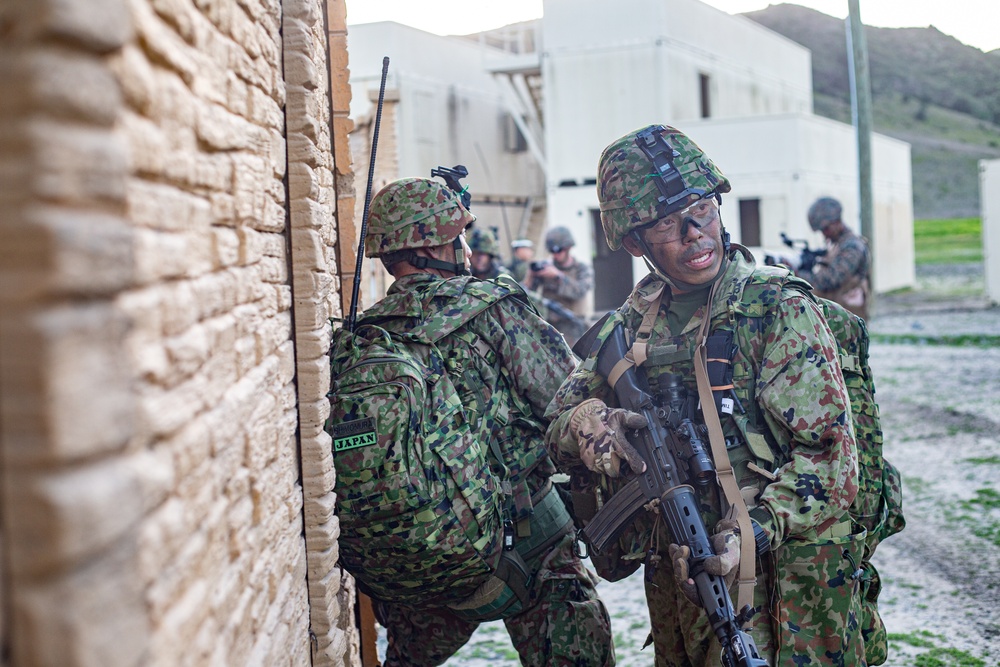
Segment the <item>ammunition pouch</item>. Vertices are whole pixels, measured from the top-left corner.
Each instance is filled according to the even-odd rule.
[[[531,606],[541,563],[548,551],[565,536],[572,532],[573,521],[554,485],[546,484],[533,499],[533,512],[530,518],[530,534],[515,541],[514,549],[503,551],[494,573],[469,597],[447,606],[457,617],[470,622],[486,622],[515,616]]]

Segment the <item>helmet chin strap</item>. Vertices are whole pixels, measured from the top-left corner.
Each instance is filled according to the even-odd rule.
[[[453,241],[452,246],[454,248],[456,261],[453,263],[431,258],[419,256],[414,252],[411,252],[407,261],[415,267],[419,269],[431,268],[446,271],[452,273],[457,276],[464,276],[471,275],[465,264],[465,253],[460,237],[456,237]]]

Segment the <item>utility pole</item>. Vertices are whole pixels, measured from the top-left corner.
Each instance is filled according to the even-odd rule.
[[[856,132],[858,152],[859,203],[860,234],[868,240],[871,257],[871,263],[869,279],[871,284],[871,300],[869,307],[870,314],[874,314],[875,298],[874,288],[875,276],[876,238],[873,215],[872,172],[871,161],[872,105],[867,46],[860,14],[859,0],[848,0],[849,12],[847,35],[848,45],[849,71],[851,83],[852,115]]]

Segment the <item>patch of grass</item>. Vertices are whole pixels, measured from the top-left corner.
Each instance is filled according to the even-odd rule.
[[[990,514],[1000,510],[1000,494],[993,488],[984,487],[976,490],[973,498],[959,502],[960,507],[970,513],[962,514],[955,518],[969,526],[973,534],[1000,547],[1000,521],[991,518]]]
[[[930,640],[940,638],[940,637],[927,631],[920,631],[912,633],[888,633],[888,640],[899,642],[920,648],[929,648],[936,647],[936,644]]]
[[[934,648],[929,651],[916,657],[914,663],[915,667],[986,667],[985,661],[975,657],[965,651],[953,648]]]
[[[978,509],[993,510],[1000,509],[1000,494],[993,488],[984,487],[976,490],[974,497],[967,501],[962,501],[961,504],[965,509]]]
[[[966,462],[979,465],[1000,465],[1000,456],[994,455],[987,457],[972,457],[964,459]]]
[[[914,334],[886,334],[870,333],[870,339],[874,342],[901,345],[905,344],[914,345],[991,348],[1000,345],[1000,336],[985,334],[969,334],[933,336]]]
[[[942,264],[983,262],[982,225],[980,218],[914,220],[915,264]]]
[[[930,649],[916,656],[913,663],[914,667],[985,667],[986,663],[982,660],[965,651],[959,649],[939,646],[935,640],[941,640],[945,638],[926,631],[920,631],[912,633],[904,634],[891,632],[888,636],[889,641],[905,644],[918,648]]]
[[[925,493],[930,489],[931,485],[929,481],[919,477],[905,476],[903,479],[904,488],[909,492],[913,494],[920,494]]]

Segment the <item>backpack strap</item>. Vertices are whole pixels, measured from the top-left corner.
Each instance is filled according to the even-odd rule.
[[[460,312],[433,309],[434,314],[409,333],[417,341],[429,345],[436,350],[438,342],[449,336],[457,338],[466,344],[497,370],[509,388],[515,384],[507,368],[496,363],[496,353],[486,341],[464,326],[488,309],[504,299],[514,299],[536,312],[519,284],[514,281],[501,278],[485,281],[468,278],[463,286],[462,297],[465,301]],[[510,469],[497,439],[491,437],[487,444],[493,459],[499,468],[504,493],[513,503],[514,512],[523,518],[516,521],[512,527],[518,538],[527,538],[531,535],[530,521],[533,505],[530,493],[526,486],[514,488],[509,480]],[[527,421],[536,422],[530,406],[520,395],[513,391],[501,392],[493,392],[490,402],[485,408],[484,414],[492,415],[503,428],[508,428],[514,418],[510,413],[514,411]],[[539,424],[539,430],[544,431]]]
[[[654,323],[658,315],[664,294],[668,292],[664,283],[659,289],[641,298],[646,304],[646,309],[634,340],[625,355],[614,366],[609,373],[607,379],[609,386],[614,387],[622,375],[632,367],[639,367],[647,362],[649,352],[648,343]]]
[[[707,342],[710,327],[712,307],[719,282],[716,281],[710,292],[705,315],[699,331],[694,367],[703,416],[709,431],[709,440],[718,479],[730,508],[730,518],[737,521],[742,536],[738,582],[737,608],[742,609],[753,604],[753,592],[755,584],[756,543],[749,537],[754,534],[748,510],[737,480],[726,448],[724,435],[708,375]]]

